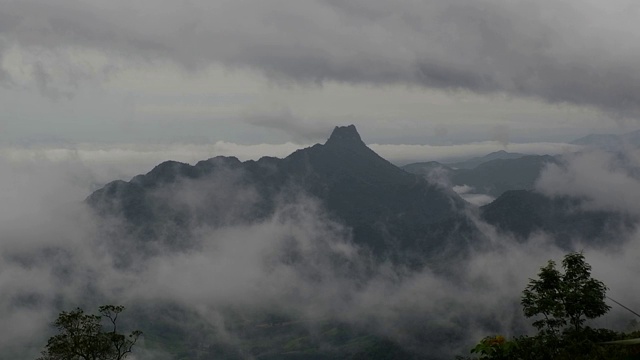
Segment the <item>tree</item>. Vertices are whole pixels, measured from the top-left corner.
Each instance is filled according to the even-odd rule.
[[[539,331],[535,336],[519,336],[508,340],[500,336],[489,336],[480,341],[471,351],[480,357],[473,359],[554,360],[609,360],[626,358],[633,353],[633,349],[626,347],[602,344],[614,340],[639,337],[636,333],[624,334],[606,329],[595,329],[583,326],[586,319],[592,319],[605,314],[611,308],[605,302],[607,289],[604,283],[591,277],[591,266],[587,264],[582,253],[569,253],[563,258],[561,271],[556,268],[555,262],[551,261],[541,268],[537,279],[531,279],[524,291],[521,300],[525,316],[538,318],[532,323]]]
[[[568,324],[572,330],[578,332],[581,328],[586,319],[592,319],[603,315],[611,308],[605,302],[607,288],[604,283],[591,277],[591,266],[586,263],[583,253],[570,253],[565,256],[562,262],[564,274],[557,270],[553,261],[549,261],[547,266],[543,267],[538,275],[540,279],[531,279],[523,294],[521,302],[526,317],[542,316],[543,317],[532,324],[540,331],[555,335],[561,330],[565,330]]]
[[[566,323],[564,310],[562,305],[561,294],[562,275],[555,267],[556,263],[550,259],[546,267],[541,267],[538,280],[530,279],[529,284],[524,291],[521,302],[525,316],[530,317],[541,315],[542,319],[534,321],[533,324],[540,332],[544,332],[555,335]]]
[[[131,353],[134,346],[142,332],[137,330],[126,336],[117,332],[117,323],[118,315],[126,308],[122,306],[106,305],[99,307],[99,315],[85,314],[81,308],[68,312],[62,311],[53,325],[58,329],[60,333],[51,337],[48,342],[40,360],[123,360]],[[103,327],[105,321],[110,330],[105,331]]]

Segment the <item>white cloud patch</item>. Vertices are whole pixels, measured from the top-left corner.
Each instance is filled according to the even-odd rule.
[[[565,157],[565,163],[560,165],[550,164],[542,173],[536,184],[537,189],[550,196],[567,195],[587,199],[586,207],[624,212],[634,215],[640,215],[640,183],[638,173],[640,166],[640,152],[636,150],[630,150],[623,154],[609,153],[597,150],[584,151]]]
[[[452,188],[454,192],[455,192],[466,201],[473,205],[478,206],[486,205],[496,199],[491,196],[485,194],[481,194],[475,193],[473,188],[467,185],[461,185],[459,186],[453,186]]]

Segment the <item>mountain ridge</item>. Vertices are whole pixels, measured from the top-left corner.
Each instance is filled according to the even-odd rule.
[[[454,192],[427,181],[423,177],[408,173],[381,157],[364,144],[354,125],[335,128],[325,143],[298,150],[283,159],[266,157],[259,160],[242,162],[232,157],[215,157],[192,165],[171,161],[163,162],[146,174],[137,176],[128,182],[113,182],[91,194],[86,201],[101,214],[122,215],[129,230],[151,240],[165,233],[172,235],[162,241],[172,243],[181,238],[188,238],[190,228],[199,224],[214,226],[249,223],[266,219],[275,211],[282,196],[296,189],[318,200],[334,220],[344,224],[350,229],[355,243],[370,250],[382,259],[404,259],[410,262],[424,263],[436,250],[460,253],[477,233],[475,227],[464,215],[465,202]],[[228,219],[223,209],[203,209],[204,214],[195,214],[170,195],[185,181],[217,181],[222,184],[221,176],[233,177],[235,183],[227,190],[230,195],[241,194],[248,188],[255,192],[257,200],[249,205],[234,218]],[[203,198],[216,197],[212,194],[203,194]],[[235,201],[232,195],[228,201]]]

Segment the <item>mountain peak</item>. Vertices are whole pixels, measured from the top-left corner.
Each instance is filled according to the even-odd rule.
[[[364,145],[358,132],[354,125],[349,125],[347,126],[336,126],[333,131],[331,135],[325,144],[325,145],[338,144],[349,144]]]

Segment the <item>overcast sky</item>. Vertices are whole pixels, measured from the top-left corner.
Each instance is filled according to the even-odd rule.
[[[449,284],[427,270],[400,279],[383,268],[369,287],[334,272],[334,266],[324,260],[338,250],[350,256],[350,246],[312,201],[302,199],[282,214],[295,214],[299,220],[277,218],[254,226],[202,231],[202,241],[220,241],[191,254],[171,252],[150,260],[148,270],[130,274],[104,253],[97,224],[80,202],[97,187],[114,179],[127,179],[169,158],[190,163],[217,155],[234,155],[243,160],[268,155],[283,157],[298,148],[325,140],[335,125],[355,124],[363,138],[376,152],[397,163],[479,155],[502,149],[524,153],[558,153],[573,149],[564,143],[591,133],[620,133],[640,129],[640,2],[636,0],[467,0],[136,0],[0,0],[0,229],[0,324],[0,347],[24,356],[26,343],[37,355],[54,315],[60,311],[60,300],[77,304],[92,283],[108,296],[121,297],[123,284],[134,290],[129,300],[159,298],[212,307],[247,299],[256,304],[271,300],[302,307],[303,313],[338,314],[340,319],[378,317],[381,325],[406,324],[406,316],[459,315],[451,307],[508,323],[504,305],[518,297],[526,282],[549,258],[561,259],[562,253],[542,233],[518,245],[486,228],[487,235],[505,249],[476,255],[461,272],[462,281]],[[594,208],[640,215],[640,184],[634,175],[611,164],[621,160],[595,151],[567,157],[567,167],[548,167],[537,188],[549,195],[569,195],[590,199]],[[638,282],[628,280],[638,273],[639,231],[632,231],[628,245],[607,251],[586,250],[595,272],[611,288],[611,296],[637,310]],[[311,286],[285,262],[264,273],[264,250],[292,234],[303,244],[327,244],[326,256],[307,245],[303,264],[320,269],[326,281],[324,287]],[[185,201],[198,200],[202,187],[184,186]],[[43,299],[37,309],[17,304],[16,299]],[[629,154],[632,169],[638,167],[639,152]],[[201,183],[205,190],[218,189],[219,182]],[[58,277],[69,269],[73,282]],[[286,298],[299,293],[313,301]],[[55,247],[65,250],[49,256],[46,250]],[[464,288],[474,282],[487,288]],[[394,326],[375,326],[393,332]],[[227,196],[218,201],[228,207]]]
[[[440,145],[487,141],[512,142],[565,142],[592,133],[619,133],[637,129],[640,116],[640,3],[634,0],[478,1],[285,0],[176,0],[102,1],[78,0],[0,0],[0,142],[11,145],[56,144],[114,144],[213,143],[220,141],[242,145],[289,143],[307,145],[324,140],[335,125],[356,124],[366,143]]]

